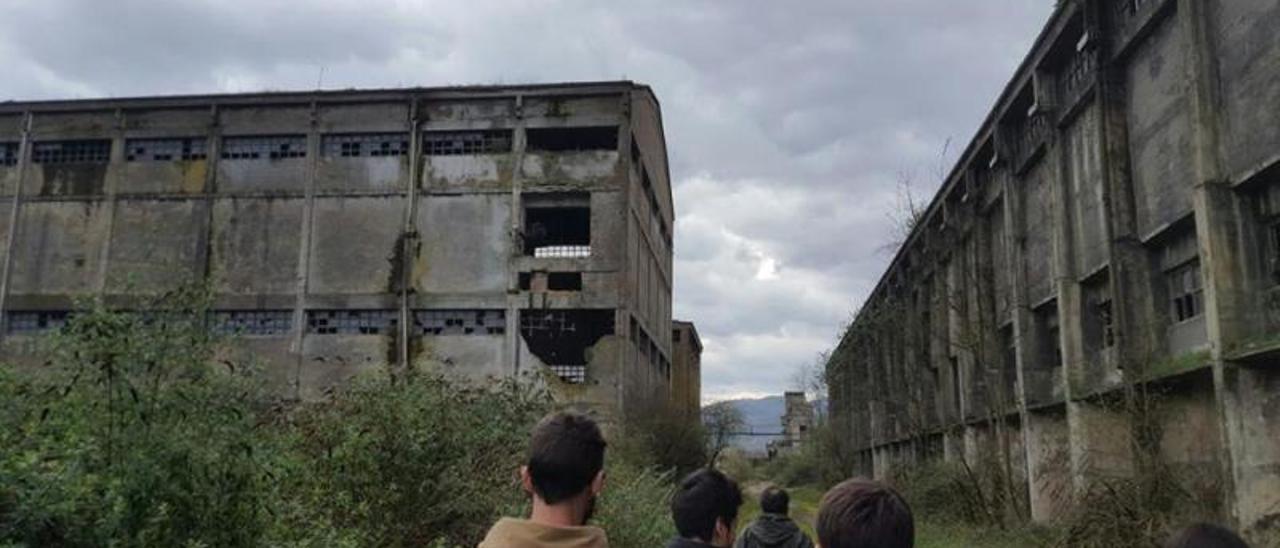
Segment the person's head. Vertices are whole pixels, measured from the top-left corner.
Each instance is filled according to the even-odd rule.
[[[874,481],[862,479],[851,479],[839,484],[828,491],[821,500],[816,521],[816,531],[819,545],[823,548],[911,548],[914,543],[914,525],[912,513],[906,501],[895,491]]]
[[[1170,539],[1166,544],[1166,548],[1248,548],[1247,544],[1238,536],[1230,530],[1215,525],[1204,523],[1199,523],[1186,528]]]
[[[774,486],[768,486],[762,493],[760,497],[760,503],[761,511],[766,513],[786,515],[789,511],[789,495],[784,489]]]
[[[731,546],[734,539],[734,526],[742,500],[741,491],[735,482],[717,470],[703,469],[691,473],[682,480],[672,498],[672,516],[680,537],[697,540],[717,546]]]
[[[604,482],[603,466],[606,443],[599,428],[593,420],[583,415],[566,412],[557,412],[544,417],[533,429],[526,463],[520,471],[525,490],[531,493],[536,503],[551,506],[564,504],[577,505],[584,509],[581,522],[589,518],[591,504],[603,488]]]

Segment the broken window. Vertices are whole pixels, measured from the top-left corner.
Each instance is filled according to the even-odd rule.
[[[577,192],[526,195],[524,199],[525,209],[524,240],[525,254],[540,258],[578,258],[589,257],[591,253],[590,240],[591,215],[589,194]]]
[[[584,127],[527,128],[526,132],[527,148],[532,151],[562,152],[567,151],[605,150],[611,151],[617,149],[618,141],[618,126],[593,126]]]
[[[293,328],[293,310],[233,310],[231,311],[214,311],[213,316],[213,328],[216,333],[227,335],[242,335],[265,336],[288,334]]]
[[[1116,340],[1114,312],[1108,272],[1104,270],[1085,283],[1083,289],[1084,311],[1081,319],[1086,355],[1091,356],[1103,350],[1114,346]]]
[[[1058,307],[1056,301],[1041,306],[1034,311],[1037,334],[1037,350],[1041,367],[1056,368],[1062,365],[1062,351],[1061,344]]]
[[[20,143],[12,142],[7,142],[3,143],[0,143],[0,166],[12,166],[17,165],[19,155]]]
[[[531,290],[532,286],[532,280],[533,274],[530,272],[520,272],[518,275],[518,285],[519,289],[523,291],[527,291]]]
[[[1174,322],[1183,322],[1199,317],[1203,312],[1203,291],[1201,281],[1200,263],[1197,259],[1166,272],[1166,281],[1171,304],[1170,313]]]
[[[332,158],[345,157],[393,157],[407,155],[409,151],[409,142],[407,134],[400,133],[324,135],[322,139],[323,156]]]
[[[419,310],[414,312],[414,326],[417,333],[425,335],[501,335],[505,333],[506,321],[505,311],[501,310]]]
[[[587,352],[603,337],[614,334],[614,311],[605,309],[536,310],[527,309],[520,312],[520,332],[525,343],[533,354],[566,382],[577,383],[585,382],[586,370],[590,357]]]
[[[306,158],[306,137],[302,135],[286,136],[223,137],[220,158],[225,159],[239,159],[243,160],[270,159]]]
[[[582,274],[578,272],[552,272],[547,275],[547,289],[553,291],[581,291],[583,286],[582,283]]]
[[[398,324],[399,312],[395,310],[313,310],[307,312],[307,333],[312,334],[376,335],[393,333]]]
[[[67,141],[58,141],[38,142],[34,143],[32,155],[32,162],[38,164],[66,164],[81,163],[104,164],[110,162],[111,140],[69,140]]]
[[[207,140],[203,138],[168,138],[164,139],[129,139],[126,144],[126,160],[130,162],[143,161],[203,160],[207,158]]]
[[[428,131],[423,133],[423,154],[431,156],[509,153],[512,148],[512,131],[508,129],[498,130],[464,131]]]
[[[62,329],[69,320],[71,313],[65,310],[55,310],[51,311],[12,311],[7,314],[6,333],[11,334],[35,334]]]

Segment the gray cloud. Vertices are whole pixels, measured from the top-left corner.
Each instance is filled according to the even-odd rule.
[[[788,388],[794,370],[834,343],[839,328],[878,278],[890,255],[881,248],[892,238],[898,174],[912,171],[922,196],[935,190],[931,173],[948,138],[964,146],[1052,9],[1053,1],[858,0],[802,2],[660,0],[622,4],[573,0],[526,2],[203,0],[10,0],[0,21],[0,62],[8,72],[0,85],[0,100],[313,88],[323,67],[327,88],[613,79],[626,77],[653,85],[663,105],[677,201],[675,313],[696,322],[706,341],[703,388],[709,398],[776,392]]]

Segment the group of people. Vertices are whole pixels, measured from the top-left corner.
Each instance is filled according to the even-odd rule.
[[[607,548],[608,542],[605,530],[589,525],[597,499],[605,487],[604,460],[606,442],[596,423],[584,415],[557,411],[541,420],[532,433],[526,464],[519,469],[523,488],[533,498],[529,519],[502,518],[490,530],[478,548]],[[701,469],[682,479],[671,499],[671,514],[678,536],[667,543],[667,548],[733,547],[738,548],[811,548],[816,544],[788,517],[789,497],[785,490],[769,486],[760,495],[761,516],[738,533],[737,522],[744,495],[735,481],[715,469]],[[865,479],[850,479],[833,487],[822,498],[814,525],[819,548],[912,548],[915,535],[914,517],[906,500],[889,486]],[[1169,541],[1168,548],[1248,548],[1247,544],[1229,530],[1202,523],[1185,530]]]

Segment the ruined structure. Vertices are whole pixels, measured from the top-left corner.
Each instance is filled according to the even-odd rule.
[[[429,362],[473,378],[543,372],[561,399],[608,416],[649,397],[667,401],[670,380],[673,204],[658,100],[648,87],[628,81],[547,85],[333,91],[7,103],[0,106],[0,315],[6,359],[28,360],[32,336],[61,325],[80,295],[102,295],[121,306],[192,280],[208,279],[216,293],[215,328],[244,337],[241,345],[267,361],[267,377],[287,396],[309,398],[356,372],[383,365]]]
[[[673,322],[672,343],[673,344],[670,399],[673,409],[689,419],[695,421],[701,421],[701,362],[702,344],[694,323],[678,320]]]
[[[800,447],[810,434],[815,418],[813,404],[807,401],[805,392],[799,391],[789,391],[784,393],[784,414],[779,418],[784,438],[769,442],[767,449],[768,453],[771,458],[781,453]]]
[[[855,472],[884,476],[899,464],[925,459],[981,461],[1003,439],[1033,518],[1048,521],[1095,477],[1131,475],[1141,462],[1134,452],[1157,457],[1179,473],[1207,475],[1224,509],[1246,530],[1280,523],[1280,122],[1280,0],[1072,0],[1060,2],[1039,38],[850,327],[828,363],[833,423],[847,432],[859,452]],[[1136,392],[1150,395],[1159,404],[1138,423],[1128,402]]]

